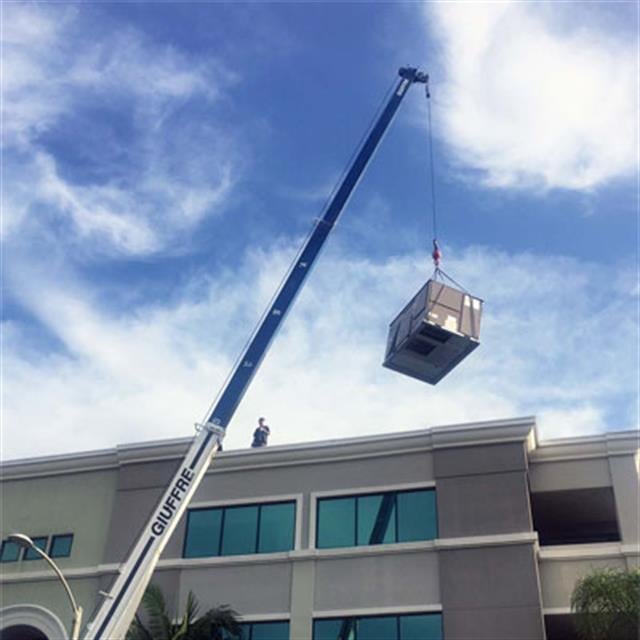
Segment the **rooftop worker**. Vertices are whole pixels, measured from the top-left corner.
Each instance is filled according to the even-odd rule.
[[[261,417],[258,420],[258,426],[255,430],[253,434],[253,440],[251,446],[253,448],[257,448],[266,446],[268,437],[270,434],[270,429],[265,423],[265,418]]]

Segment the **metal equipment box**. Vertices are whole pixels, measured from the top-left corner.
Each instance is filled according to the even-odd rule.
[[[405,307],[390,325],[384,366],[434,385],[478,346],[483,301],[477,298],[435,280],[429,280]]]

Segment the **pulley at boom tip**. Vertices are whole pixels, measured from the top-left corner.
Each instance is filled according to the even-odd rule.
[[[422,83],[428,85],[429,75],[415,67],[401,67],[398,72],[401,77],[415,83]]]

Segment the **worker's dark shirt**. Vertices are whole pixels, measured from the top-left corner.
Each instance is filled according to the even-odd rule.
[[[257,427],[253,434],[253,441],[250,447],[254,448],[266,446],[268,436],[270,433],[270,428],[266,425],[262,427]]]

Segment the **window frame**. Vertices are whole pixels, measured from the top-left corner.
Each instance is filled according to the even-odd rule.
[[[436,481],[423,481],[418,482],[344,489],[310,492],[310,512],[308,536],[308,548],[321,552],[328,553],[346,549],[359,549],[385,546],[433,542],[436,538],[423,541],[384,543],[377,545],[356,545],[345,547],[337,547],[327,548],[317,547],[318,515],[319,501],[328,498],[344,498],[351,497],[355,498],[392,492],[399,492],[431,489],[435,491],[436,509],[436,515],[438,511],[437,503],[438,497]],[[356,507],[355,530],[355,540],[357,543],[357,504]],[[396,505],[394,517],[396,521],[396,532],[397,528],[398,509]],[[436,530],[439,536],[439,529],[436,525]]]
[[[259,556],[287,553],[301,549],[302,537],[302,512],[303,494],[272,495],[261,497],[255,497],[226,500],[192,502],[184,516],[184,533],[180,559],[184,561],[220,560],[232,558],[251,558]],[[236,507],[266,506],[284,503],[294,503],[295,513],[294,517],[293,548],[287,551],[261,552],[256,551],[248,554],[216,555],[189,557],[185,555],[189,530],[189,512],[208,509],[222,509],[220,537],[218,549],[222,549],[224,522],[226,509]],[[261,509],[258,509],[258,520],[256,530],[255,548],[259,549]]]

